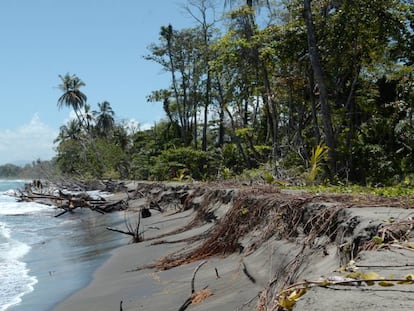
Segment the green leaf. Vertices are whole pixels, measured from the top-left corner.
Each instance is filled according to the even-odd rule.
[[[389,281],[384,281],[386,280],[378,282],[378,285],[385,287],[389,287],[394,286],[394,283],[393,283]]]
[[[371,286],[375,284],[375,282],[371,280],[377,280],[381,278],[380,275],[374,272],[368,272],[370,273],[363,274],[362,273],[361,278],[365,281],[367,285]]]

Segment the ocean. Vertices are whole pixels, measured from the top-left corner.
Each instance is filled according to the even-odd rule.
[[[119,246],[127,244],[128,240],[125,236],[106,230],[106,226],[118,226],[122,228],[124,220],[123,214],[115,213],[102,215],[87,209],[77,209],[75,213],[67,213],[58,218],[54,217],[59,211],[54,207],[31,202],[17,202],[16,198],[11,195],[15,189],[23,188],[25,180],[0,180],[0,311],[43,311],[52,310],[54,306],[76,291],[86,286],[92,279],[93,272],[109,257],[111,250]]]

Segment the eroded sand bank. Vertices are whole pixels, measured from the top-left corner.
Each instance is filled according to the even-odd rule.
[[[128,185],[138,196],[130,200],[129,218],[133,219],[141,207],[156,206],[165,212],[152,210],[152,216],[141,220],[140,228],[144,231],[144,242],[127,245],[114,251],[111,257],[95,274],[92,283],[57,306],[55,311],[91,310],[120,310],[120,301],[124,310],[179,310],[191,295],[191,283],[193,278],[195,291],[200,293],[199,299],[188,306],[187,310],[277,310],[280,292],[289,285],[305,281],[321,281],[335,277],[344,278],[351,272],[343,270],[352,259],[354,269],[362,274],[373,272],[384,278],[402,279],[407,275],[414,272],[414,254],[410,243],[413,211],[408,201],[348,196],[318,196],[295,192],[290,194],[268,186],[230,188],[219,185],[134,184]],[[395,282],[392,287],[368,286],[362,282],[357,284],[320,286],[311,287],[295,304],[293,310],[382,310],[411,310],[414,306],[414,284],[400,285]],[[400,226],[400,232],[395,228],[395,242],[386,240],[378,247],[372,244],[373,238],[377,237],[381,229],[392,223],[398,224],[407,221],[408,226]],[[194,270],[202,261],[208,261],[201,266],[194,276]]]

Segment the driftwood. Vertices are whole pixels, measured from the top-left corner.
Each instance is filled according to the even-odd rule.
[[[99,198],[94,198],[85,192],[83,192],[76,194],[68,192],[64,192],[60,189],[49,194],[43,187],[39,193],[39,187],[34,187],[30,184],[26,184],[24,190],[19,190],[15,195],[19,201],[36,202],[50,206],[53,205],[58,207],[56,208],[64,210],[54,216],[59,217],[69,212],[73,212],[77,208],[88,208],[98,213],[103,214],[114,211],[124,210],[128,208],[128,202],[123,200],[113,201],[108,201],[101,197]]]
[[[144,240],[143,235],[144,232],[140,229],[141,223],[141,213],[137,213],[137,220],[134,224],[129,221],[125,218],[125,225],[127,229],[126,231],[124,230],[119,229],[111,227],[107,227],[106,229],[112,231],[127,235],[132,236],[132,243],[138,243]]]
[[[135,237],[135,234],[133,232],[121,230],[113,227],[108,227],[105,229],[112,231],[123,234],[128,235]]]
[[[192,276],[191,283],[191,293],[190,297],[186,299],[186,300],[181,306],[178,311],[183,311],[187,309],[189,305],[193,302],[193,298],[194,299],[196,294],[195,291],[195,278],[198,271],[203,265],[207,263],[207,261],[202,261],[195,269]]]

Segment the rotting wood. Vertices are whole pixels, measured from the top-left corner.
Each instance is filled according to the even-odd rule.
[[[243,271],[244,273],[253,284],[257,283],[256,282],[255,278],[249,273],[246,266],[244,262],[242,262]]]
[[[143,236],[144,232],[144,231],[141,230],[141,212],[137,213],[137,220],[135,224],[132,224],[129,220],[125,218],[125,225],[127,229],[126,231],[124,230],[119,229],[111,227],[107,227],[106,229],[112,231],[127,235],[132,236],[132,243],[138,243],[144,240]]]
[[[98,213],[103,214],[114,211],[124,210],[128,208],[128,202],[124,200],[119,200],[114,202],[108,201],[104,197],[95,198],[84,192],[78,193],[64,192],[59,189],[54,191],[53,194],[45,192],[48,190],[43,189],[41,193],[35,191],[32,187],[26,186],[24,190],[19,190],[14,194],[19,201],[33,202],[37,202],[44,205],[55,206],[59,209],[63,209],[63,211],[54,216],[59,217],[69,212],[73,212],[77,207],[87,208]]]
[[[206,259],[205,261],[202,261],[195,269],[192,276],[191,283],[191,293],[190,297],[186,299],[186,300],[181,306],[178,311],[183,311],[187,309],[189,305],[191,305],[192,302],[195,294],[195,278],[198,271],[203,265],[207,263]]]
[[[216,279],[220,278],[220,276],[218,272],[218,269],[215,267],[216,278],[218,278]]]

